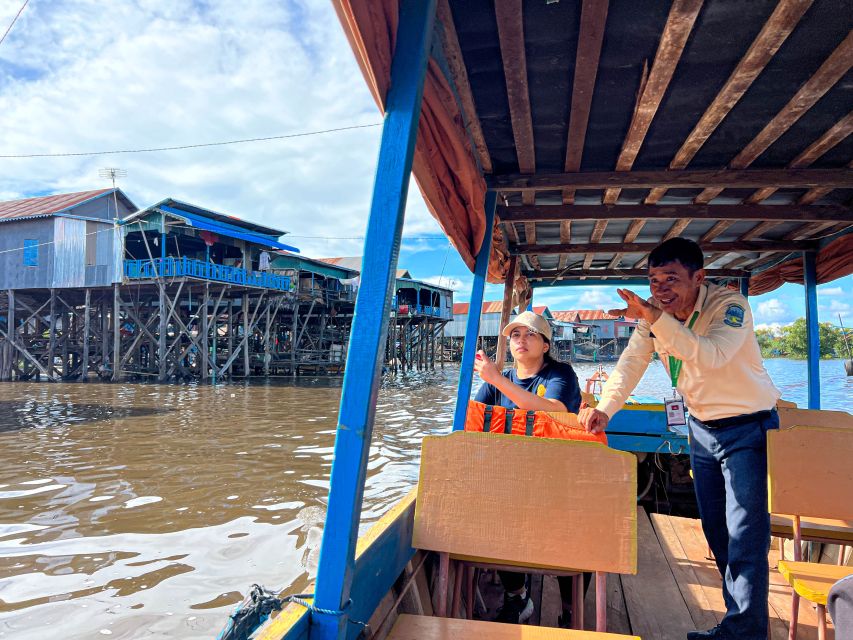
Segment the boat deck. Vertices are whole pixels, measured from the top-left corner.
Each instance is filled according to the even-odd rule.
[[[634,576],[608,576],[608,632],[638,635],[643,639],[666,640],[684,640],[688,631],[713,627],[719,622],[725,612],[719,574],[713,560],[709,559],[707,546],[699,520],[655,514],[648,515],[642,509],[638,513],[638,574]],[[791,596],[790,588],[776,569],[778,550],[773,548],[770,553],[770,605],[771,640],[787,640]],[[542,600],[538,612],[542,626],[557,626],[557,618],[560,612],[560,598],[556,579],[547,576],[541,583],[534,581],[533,597]],[[817,638],[817,614],[810,604],[801,599],[797,640],[812,640]],[[595,619],[594,590],[591,586],[585,602],[585,629],[594,629]],[[834,639],[834,631],[830,622],[828,640]]]

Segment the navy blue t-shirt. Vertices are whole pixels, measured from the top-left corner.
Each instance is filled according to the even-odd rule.
[[[575,413],[579,411],[581,400],[579,385],[577,377],[571,365],[562,362],[552,361],[546,363],[542,370],[533,377],[522,379],[518,378],[515,368],[503,371],[502,375],[518,386],[527,391],[546,398],[558,400],[564,404],[568,412]],[[516,408],[516,405],[499,390],[491,384],[483,383],[477,393],[475,400],[484,404],[502,406],[508,408]]]

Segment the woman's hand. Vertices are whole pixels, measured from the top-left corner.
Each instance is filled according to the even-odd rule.
[[[475,355],[474,369],[484,382],[494,385],[496,380],[501,377],[501,372],[495,363],[487,356],[483,350],[479,350]]]
[[[626,289],[617,289],[617,293],[627,305],[627,308],[609,310],[608,313],[614,316],[623,316],[644,319],[651,324],[657,321],[661,314],[661,310],[651,304],[638,295],[631,291]]]

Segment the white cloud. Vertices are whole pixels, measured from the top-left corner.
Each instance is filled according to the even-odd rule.
[[[829,311],[833,313],[849,313],[853,307],[851,304],[837,300],[831,300],[829,307]]]
[[[225,0],[189,4],[160,0],[111,4],[108,11],[99,0],[60,0],[48,3],[30,3],[0,49],[0,109],[4,123],[0,155],[159,147],[298,133],[381,121],[330,3],[260,0],[242,5],[238,12]],[[361,255],[381,131],[377,127],[269,142],[156,153],[89,157],[4,160],[0,181],[2,199],[109,186],[97,176],[99,167],[116,166],[128,170],[120,185],[139,207],[169,196],[287,230],[293,234],[293,243],[309,256]],[[441,234],[412,183],[405,227],[405,235]],[[0,15],[12,18],[20,4],[0,1]]]
[[[787,325],[779,322],[773,322],[771,323],[766,323],[756,324],[755,327],[756,330],[760,329],[764,329],[769,330],[775,335],[781,335],[781,329]]]
[[[757,305],[755,313],[755,318],[762,323],[771,322],[784,322],[789,320],[791,312],[787,305],[781,300],[777,298],[773,298],[762,302]]]
[[[818,288],[818,294],[821,296],[839,296],[844,294],[842,287],[838,286],[836,287],[822,288]]]
[[[579,309],[599,309],[606,310],[620,308],[625,306],[620,299],[613,295],[608,293],[597,287],[593,287],[586,290],[581,294],[578,300]]]

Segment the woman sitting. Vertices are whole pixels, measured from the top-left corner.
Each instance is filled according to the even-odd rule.
[[[570,364],[557,361],[550,354],[551,328],[546,318],[526,310],[518,316],[503,329],[502,334],[509,338],[509,347],[515,366],[502,372],[498,367],[482,350],[477,353],[474,367],[483,382],[474,399],[481,403],[525,410],[578,413],[581,401],[580,389],[576,374]],[[526,621],[533,613],[534,607],[526,588],[526,575],[522,573],[499,571],[505,592],[503,605],[498,611],[497,621],[517,624]],[[570,577],[558,577],[564,613],[560,619],[560,626],[571,627],[572,582]],[[589,584],[589,575],[585,575],[585,585]]]

